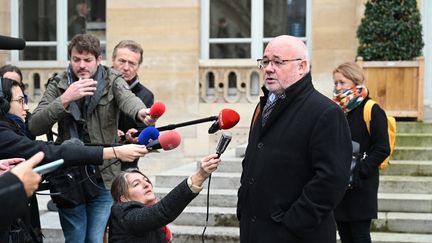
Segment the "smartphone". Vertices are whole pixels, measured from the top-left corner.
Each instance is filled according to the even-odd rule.
[[[33,171],[42,175],[49,173],[57,169],[62,165],[63,165],[64,161],[63,159],[59,159],[49,163],[33,168]]]

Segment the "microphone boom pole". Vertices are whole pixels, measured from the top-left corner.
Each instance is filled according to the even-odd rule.
[[[218,116],[212,116],[210,117],[204,118],[190,121],[176,124],[172,124],[156,128],[160,131],[171,130],[172,130],[179,127],[187,126],[201,123],[213,121],[218,120]]]

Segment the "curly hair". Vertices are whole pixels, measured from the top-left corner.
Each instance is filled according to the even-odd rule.
[[[88,34],[76,34],[71,40],[68,46],[68,56],[69,60],[71,57],[72,49],[75,48],[78,53],[80,53],[87,52],[93,54],[97,59],[100,55],[101,57],[102,51],[100,46],[100,42],[98,38],[92,35]]]

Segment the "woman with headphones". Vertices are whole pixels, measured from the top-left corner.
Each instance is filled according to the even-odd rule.
[[[89,164],[102,165],[103,160],[114,159],[124,161],[131,162],[140,157],[142,157],[148,152],[144,145],[130,144],[116,147],[84,146],[70,143],[59,145],[49,144],[42,141],[35,141],[28,138],[25,133],[26,126],[24,122],[28,108],[27,101],[23,93],[22,86],[17,81],[5,78],[0,78],[0,138],[0,159],[13,158],[21,158],[28,159],[41,150],[46,154],[43,160],[39,165],[59,159],[64,159],[64,166],[73,166]],[[27,232],[28,242],[42,242],[40,233]],[[11,232],[0,229],[0,242],[9,242],[8,237]],[[27,226],[31,226],[29,218],[25,224]],[[30,208],[27,213],[28,219],[30,214]],[[25,235],[21,232],[20,236]]]
[[[6,78],[17,81],[20,83],[24,93],[24,98],[27,99],[27,94],[26,96],[25,89],[26,85],[23,81],[23,77],[22,72],[20,68],[16,66],[7,64],[9,65],[5,65],[0,68],[0,77],[5,78]],[[28,122],[31,116],[31,113],[27,108],[25,120],[26,127],[27,127]],[[36,136],[35,136],[26,128],[25,131],[27,137],[28,137],[33,140],[35,140]]]

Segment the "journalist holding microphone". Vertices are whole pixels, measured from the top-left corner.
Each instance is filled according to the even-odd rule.
[[[39,151],[43,151],[45,156],[41,163],[42,164],[63,158],[65,162],[66,167],[88,164],[101,165],[104,159],[113,159],[117,158],[123,161],[130,161],[143,156],[148,152],[145,146],[132,144],[116,147],[108,147],[106,148],[94,146],[88,147],[72,144],[55,145],[46,143],[42,141],[35,141],[28,138],[25,133],[25,126],[24,121],[26,114],[27,106],[27,102],[24,97],[20,84],[16,81],[7,79],[0,79],[0,138],[0,159],[17,158],[21,158],[28,159]],[[23,221],[31,231],[35,231],[35,237],[38,238],[40,234],[37,229],[33,229],[31,222],[39,219],[38,210],[35,215],[30,213],[30,209],[26,201],[27,208],[25,213],[23,213]],[[3,160],[1,164],[1,171],[9,171],[15,164],[23,161],[23,159],[14,159],[10,160]],[[75,191],[69,187],[64,190],[66,196],[68,190]],[[33,242],[39,242],[38,239],[33,239]]]
[[[176,186],[174,189],[158,202],[153,191],[153,186],[150,180],[143,173],[136,169],[129,169],[125,172],[121,172],[115,179],[111,187],[111,191],[114,202],[111,210],[111,214],[109,232],[109,243],[115,243],[126,242],[130,243],[135,242],[143,242],[162,243],[171,242],[172,238],[171,232],[166,225],[175,220],[181,213],[184,209],[198,194],[202,190],[204,181],[216,170],[221,160],[218,154],[211,154],[201,159],[199,168],[196,172]]]
[[[85,143],[95,143],[112,144],[118,141],[117,131],[119,111],[123,112],[128,116],[149,125],[154,124],[157,120],[149,115],[149,110],[138,97],[130,91],[129,87],[120,73],[108,67],[101,65],[102,55],[99,39],[89,34],[79,34],[72,39],[68,46],[69,65],[64,72],[52,78],[49,82],[41,100],[34,112],[29,124],[30,131],[35,135],[41,135],[50,131],[55,123],[58,123],[58,142],[73,138],[78,139]],[[81,167],[72,173],[79,175],[85,175],[89,173],[96,175],[95,183],[81,183],[83,193],[72,195],[62,201],[55,201],[58,208],[61,223],[66,243],[102,242],[106,223],[108,220],[112,201],[109,190],[114,176],[120,173],[121,167],[120,162],[109,166],[113,162],[105,160],[102,166],[88,169]],[[64,172],[57,180],[61,182],[68,172]],[[101,171],[106,166],[105,170]]]

